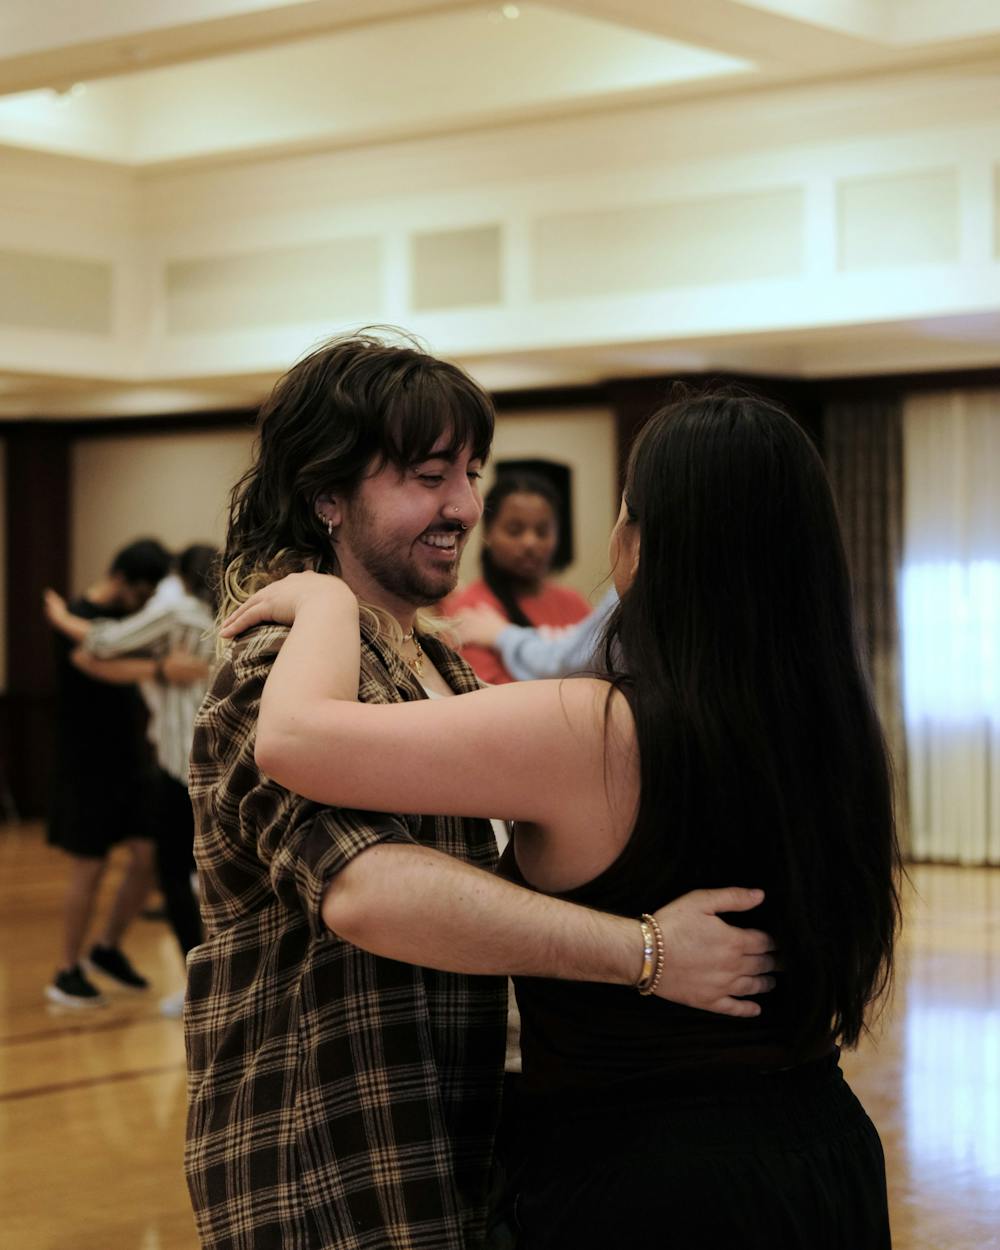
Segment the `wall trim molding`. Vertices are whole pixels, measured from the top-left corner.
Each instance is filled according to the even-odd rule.
[[[678,372],[610,378],[597,383],[520,389],[495,392],[493,397],[498,413],[505,415],[522,412],[614,406],[614,396],[631,388],[665,389],[675,381],[695,385],[711,382],[736,383],[769,391],[776,387],[821,400],[903,394],[933,391],[1000,387],[1000,365],[971,369],[804,378],[794,375],[736,373],[719,369],[702,373]],[[0,437],[29,428],[61,433],[66,439],[116,437],[129,433],[150,433],[222,429],[253,425],[259,408],[247,407],[190,412],[59,419],[36,417],[0,418]]]

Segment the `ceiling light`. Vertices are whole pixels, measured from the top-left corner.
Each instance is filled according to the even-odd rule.
[[[502,16],[509,20],[516,20],[520,15],[520,9],[517,4],[510,3],[502,5],[501,12]]]

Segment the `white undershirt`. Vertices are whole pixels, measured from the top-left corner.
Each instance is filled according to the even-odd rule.
[[[504,1071],[508,1073],[518,1073],[522,1071],[520,1044],[521,1022],[512,983],[508,977],[508,998],[506,1048]],[[490,822],[499,851],[501,855],[509,842],[509,827],[506,821],[493,818]],[[422,686],[429,699],[436,700],[448,697],[426,686]]]

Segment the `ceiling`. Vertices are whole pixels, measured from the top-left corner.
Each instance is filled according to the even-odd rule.
[[[546,4],[451,0],[227,0],[3,0],[0,10],[0,148],[73,157],[142,178],[171,170],[244,163],[287,153],[320,153],[618,110],[702,99],[730,100],[735,111],[748,93],[802,84],[860,82],[938,68],[961,74],[1000,57],[1000,0],[551,0]],[[996,316],[917,324],[685,341],[672,352],[661,343],[629,343],[467,360],[486,384],[500,389],[677,369],[728,368],[805,374],[824,372],[827,359],[855,359],[867,371],[971,365],[995,339]],[[59,415],[170,410],[255,402],[270,376],[207,379],[197,394],[115,384],[82,392],[76,379],[0,373],[0,409]]]
[[[0,10],[0,143],[143,168],[377,142],[703,94],[742,91],[759,85],[881,72],[1000,53],[1000,5],[994,0],[682,0],[553,0],[547,4],[402,0],[114,0],[83,4],[78,0],[5,0]]]

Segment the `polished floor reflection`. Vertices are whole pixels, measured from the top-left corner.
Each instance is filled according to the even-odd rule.
[[[197,1243],[182,1173],[185,1096],[182,1027],[158,1013],[158,998],[182,985],[182,967],[176,946],[161,922],[137,921],[125,944],[137,967],[153,980],[153,989],[143,994],[110,993],[110,1006],[83,1013],[47,1004],[42,992],[53,971],[59,943],[59,915],[63,870],[62,856],[46,847],[38,827],[0,828],[0,1244],[7,1250],[195,1250]],[[105,883],[105,898],[116,872],[112,868]]]
[[[0,1242],[5,1250],[197,1250],[181,1169],[184,1115],[183,1048],[179,1023],[160,1017],[157,999],[181,984],[178,954],[161,923],[138,921],[126,945],[137,965],[155,980],[149,995],[114,995],[110,1007],[81,1016],[47,1006],[42,996],[57,946],[62,863],[45,845],[37,826],[0,829]],[[917,867],[906,899],[906,934],[894,1001],[874,1036],[844,1062],[850,1079],[881,1131],[889,1170],[896,1250],[986,1250],[1000,1247],[1000,870]]]
[[[844,1060],[849,1079],[880,1129],[889,1167],[894,1244],[904,1250],[981,1250],[1000,1246],[1000,869],[916,866],[911,871],[911,889],[907,890],[905,938],[894,1000],[875,1036]]]

